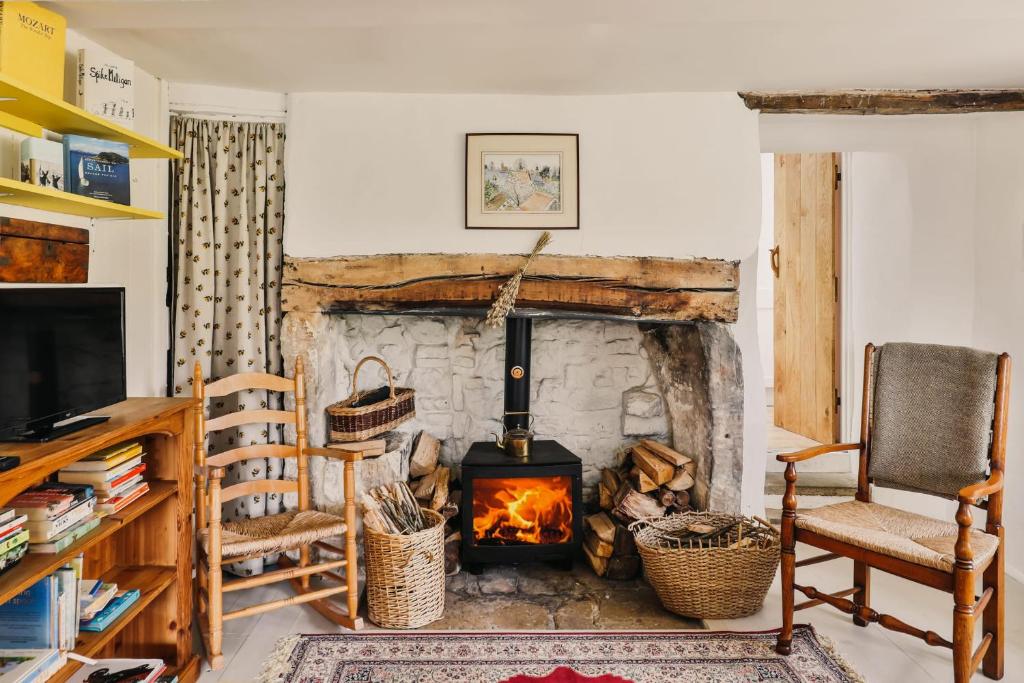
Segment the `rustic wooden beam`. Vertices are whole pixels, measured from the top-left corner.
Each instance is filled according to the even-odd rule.
[[[738,308],[738,262],[704,259],[541,255],[535,259],[521,285],[517,306],[519,312],[673,322],[696,320],[735,322]],[[381,313],[480,313],[490,307],[499,286],[521,266],[523,256],[494,254],[387,254],[383,255],[321,258],[285,258],[282,300],[284,311],[305,311]]]
[[[748,108],[767,114],[822,114],[879,115],[945,114],[1018,111],[1024,110],[1024,89],[1005,89],[1001,90],[856,90],[834,91],[744,91],[737,93]]]

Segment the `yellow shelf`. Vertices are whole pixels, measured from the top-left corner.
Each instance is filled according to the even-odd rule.
[[[0,178],[0,204],[11,204],[60,213],[93,218],[146,219],[160,219],[164,217],[164,213],[110,202],[5,178]]]
[[[178,151],[149,138],[34,89],[0,72],[0,112],[6,113],[59,134],[76,134],[122,142],[129,144],[131,158],[157,158],[180,159],[183,155]],[[4,125],[4,120],[0,118],[0,125]]]

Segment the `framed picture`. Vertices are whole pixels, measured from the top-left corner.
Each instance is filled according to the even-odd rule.
[[[494,134],[472,133],[466,135],[466,229],[579,229],[578,134]]]

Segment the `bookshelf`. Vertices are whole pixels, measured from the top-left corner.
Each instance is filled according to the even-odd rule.
[[[40,91],[0,72],[0,126],[39,138],[43,129],[62,134],[76,134],[128,143],[130,158],[165,159],[181,159],[183,154],[168,146],[67,103],[61,99]],[[0,202],[78,216],[102,219],[159,219],[164,217],[164,213],[94,199],[68,192],[37,186],[11,179],[0,178]]]
[[[68,561],[71,557],[84,552],[84,575],[117,583],[121,589],[140,589],[141,598],[104,631],[97,633],[80,632],[74,652],[91,657],[134,657],[163,658],[183,683],[192,683],[198,677],[199,659],[192,649],[192,399],[156,398],[134,398],[96,412],[112,419],[45,444],[0,443],[0,452],[19,455],[22,463],[15,469],[0,473],[0,506],[6,505],[15,495],[47,478],[61,468],[96,451],[130,439],[144,442],[151,491],[121,511],[104,518],[96,529],[59,554],[30,554],[0,577],[0,603],[5,602]],[[71,677],[79,665],[70,661],[51,681],[59,683]]]

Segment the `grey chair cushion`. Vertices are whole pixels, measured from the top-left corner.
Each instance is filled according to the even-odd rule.
[[[955,498],[962,487],[984,480],[987,476],[996,380],[997,354],[962,347],[901,343],[889,343],[876,351],[872,418],[873,422],[869,474],[878,485]]]

